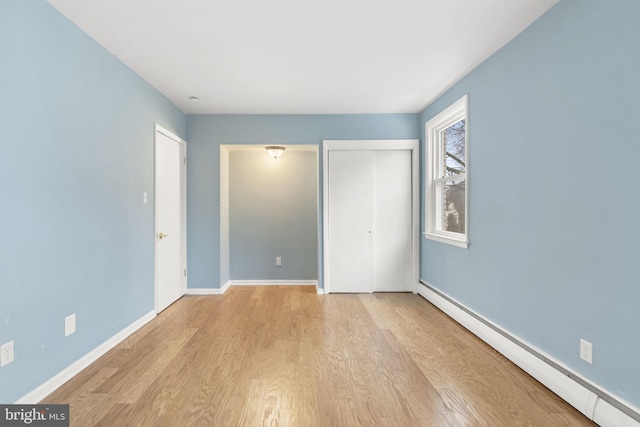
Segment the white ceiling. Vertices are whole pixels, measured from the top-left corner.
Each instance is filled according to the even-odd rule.
[[[48,0],[51,4],[183,110],[189,114],[234,113],[278,114],[283,113],[391,113],[418,112],[467,73],[509,41],[552,6],[557,0],[160,0]],[[189,101],[190,96],[200,97],[200,102]]]

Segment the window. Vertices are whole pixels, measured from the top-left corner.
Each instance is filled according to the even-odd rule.
[[[445,110],[427,122],[425,135],[427,146],[425,153],[427,169],[426,180],[425,238],[431,239],[461,247],[468,248],[468,190],[468,181],[467,177],[468,167],[468,96],[466,95]]]

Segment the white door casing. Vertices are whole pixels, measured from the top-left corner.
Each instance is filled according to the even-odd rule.
[[[373,140],[343,141],[325,140],[323,144],[323,198],[324,292],[416,291],[418,283],[419,208],[418,196],[418,140]],[[364,228],[370,237],[371,257],[363,233]],[[334,222],[335,216],[348,215],[340,221]],[[362,265],[369,261],[368,273]],[[371,214],[363,213],[367,208]],[[369,175],[367,186],[365,176]],[[346,244],[353,237],[355,241]]]
[[[158,313],[165,309],[183,295],[186,291],[186,142],[156,124],[155,135],[155,283],[155,306]]]

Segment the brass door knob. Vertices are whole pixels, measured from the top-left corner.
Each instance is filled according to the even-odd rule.
[[[159,239],[164,239],[162,238],[168,237],[168,234],[159,233],[159,236],[158,234]]]

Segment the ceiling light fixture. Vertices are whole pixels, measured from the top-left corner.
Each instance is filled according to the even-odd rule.
[[[277,158],[282,155],[286,147],[282,146],[268,146],[266,147],[265,147],[268,154],[272,156],[274,159]]]

